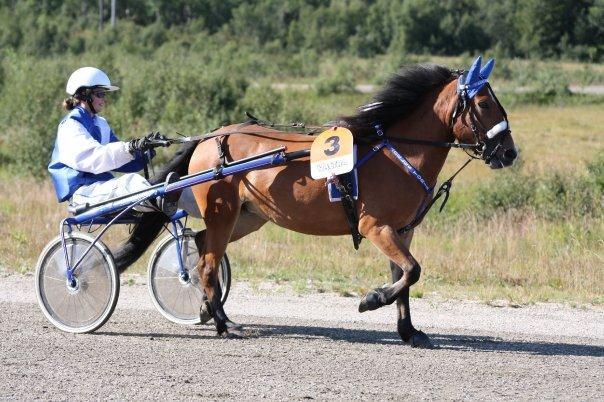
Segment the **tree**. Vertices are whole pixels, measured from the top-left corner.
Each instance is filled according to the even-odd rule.
[[[524,57],[550,57],[559,55],[560,51],[560,43],[563,37],[567,37],[572,34],[572,28],[575,22],[577,6],[581,4],[572,0],[524,0],[518,10],[518,29],[520,36],[519,49]]]

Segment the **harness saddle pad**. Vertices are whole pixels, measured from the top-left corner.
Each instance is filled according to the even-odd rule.
[[[345,174],[349,176],[350,182],[352,186],[351,192],[350,193],[356,201],[358,198],[358,176],[356,168],[351,172]],[[328,190],[329,198],[330,202],[334,202],[341,201],[341,196],[340,192],[334,183],[328,183]]]

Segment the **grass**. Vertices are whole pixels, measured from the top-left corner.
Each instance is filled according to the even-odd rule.
[[[495,216],[486,222],[470,217],[451,227],[431,227],[417,232],[413,242],[412,251],[423,267],[423,277],[413,289],[412,296],[436,295],[448,298],[472,298],[484,300],[503,299],[516,303],[527,303],[539,301],[564,300],[600,304],[604,301],[602,294],[604,279],[602,264],[604,225],[601,220],[595,223],[586,220],[571,223],[542,221],[533,216],[513,212]],[[284,231],[274,226],[268,226],[229,247],[229,252],[237,278],[253,281],[268,279],[280,283],[288,283],[299,291],[334,291],[344,294],[361,295],[369,289],[389,282],[390,272],[386,259],[368,242],[364,240],[358,252],[352,252],[352,243],[348,237],[330,238],[319,238]]]
[[[411,291],[412,297],[470,298],[488,301],[502,299],[518,304],[542,301],[564,301],[574,304],[589,303],[600,304],[604,303],[604,223],[601,218],[577,217],[561,220],[545,220],[527,210],[513,210],[495,213],[487,218],[464,213],[452,220],[434,219],[431,215],[416,232],[411,250],[423,267],[421,280]],[[369,289],[390,282],[390,275],[386,259],[366,240],[355,253],[349,237],[313,237],[283,230],[273,225],[266,225],[263,229],[229,246],[229,252],[235,281],[246,280],[257,285],[266,280],[290,286],[297,292],[334,291],[344,295],[360,295]],[[510,118],[516,142],[520,146],[524,170],[537,176],[550,171],[579,173],[585,170],[585,163],[603,152],[602,129],[604,122],[601,107],[592,106],[542,107],[529,106],[510,110]],[[57,235],[59,222],[65,215],[64,205],[57,205],[49,179],[41,182],[28,178],[15,179],[5,172],[0,174],[0,266],[20,272],[31,272],[34,268],[38,254],[49,240]],[[463,204],[476,195],[472,190],[476,184],[504,177],[475,161],[456,181],[453,191],[453,206]],[[462,152],[452,152],[440,179],[454,170],[465,158]],[[107,242],[110,246],[118,243],[127,236],[127,227],[111,229]],[[143,272],[150,255],[150,250],[131,270]],[[201,228],[201,222],[192,222],[194,227]]]
[[[584,106],[528,106],[508,110],[510,124],[515,142],[520,151],[520,157],[526,171],[539,175],[553,170],[575,172],[585,170],[585,163],[593,159],[604,151],[603,131],[604,123],[604,117],[601,105],[586,105]],[[486,169],[481,162],[472,162],[456,180],[456,185],[461,184],[466,185],[484,180],[496,180],[499,172],[495,170]],[[467,158],[464,153],[451,151],[440,178],[453,173]]]

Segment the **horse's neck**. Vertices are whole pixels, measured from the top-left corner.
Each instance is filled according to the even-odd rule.
[[[400,138],[423,140],[437,142],[449,142],[453,140],[450,128],[450,121],[455,99],[455,82],[448,84],[426,96],[423,102],[410,116],[395,124],[389,129],[387,135]],[[435,185],[438,175],[442,169],[450,148],[427,145],[411,144],[395,144],[414,165],[431,185]]]

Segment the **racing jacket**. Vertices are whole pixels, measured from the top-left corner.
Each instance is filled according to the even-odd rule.
[[[114,178],[110,171],[129,173],[137,172],[144,168],[145,159],[143,155],[132,156],[128,150],[128,143],[119,141],[104,118],[90,113],[78,106],[71,111],[63,118],[58,127],[57,135],[51,159],[48,167],[55,189],[57,198],[59,202],[67,201],[79,187],[89,185],[96,182],[110,180]]]

